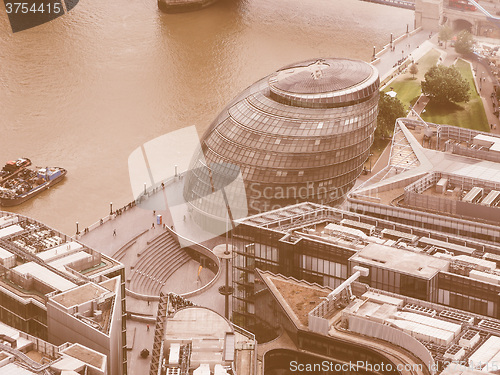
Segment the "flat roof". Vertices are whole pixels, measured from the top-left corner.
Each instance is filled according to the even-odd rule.
[[[93,256],[84,251],[79,251],[79,252],[65,256],[47,263],[54,267],[56,267],[55,268],[64,270],[64,266],[65,266],[73,262],[75,262],[84,259],[90,258]]]
[[[14,363],[11,362],[4,366],[0,367],[2,375],[36,375],[37,373],[31,371]]]
[[[114,292],[116,289],[116,285],[118,281],[116,278],[111,278],[113,279],[106,280],[98,284],[101,286],[109,290]]]
[[[218,313],[207,308],[199,307],[189,307],[177,311],[174,316],[168,318],[165,330],[164,338],[168,340],[191,340],[194,338],[203,338],[216,340],[219,339],[224,339],[226,332],[232,332],[233,330],[231,323]]]
[[[20,225],[16,224],[14,224],[1,229],[0,230],[0,238],[4,237],[20,232],[24,230]]]
[[[83,346],[79,344],[74,344],[61,352],[99,369],[103,369],[106,363],[106,357],[105,355]]]
[[[426,237],[422,237],[418,240],[419,244],[422,243],[428,245],[439,247],[444,249],[449,250],[470,254],[474,253],[475,249],[463,246],[448,242]]]
[[[6,224],[11,224],[17,222],[18,222],[18,217],[15,215],[6,215],[8,216],[4,216],[0,217],[0,226],[4,226]]]
[[[62,358],[57,361],[53,362],[50,367],[55,370],[60,370],[62,374],[66,375],[68,373],[72,375],[77,374],[79,374],[74,370],[80,369],[86,364],[84,363],[78,359],[70,356],[63,356]]]
[[[492,270],[496,269],[496,262],[487,260],[485,259],[473,257],[466,255],[457,255],[459,256],[454,256],[453,259],[456,260],[462,261],[468,263],[475,264],[486,268]]]
[[[77,285],[61,276],[53,272],[47,268],[37,263],[33,262],[28,262],[23,264],[16,267],[12,268],[12,270],[20,274],[25,275],[29,274],[38,279],[47,285],[51,286],[54,290],[65,291],[71,289],[77,286]]]
[[[251,216],[241,219],[235,220],[235,222],[256,226],[262,227],[284,220],[289,219],[295,216],[299,216],[314,212],[315,211],[322,211],[327,207],[315,203],[307,202],[304,202],[289,206],[288,206],[274,210],[265,212]]]
[[[8,251],[1,247],[0,248],[0,259],[7,259],[13,256],[14,256],[14,254]]]
[[[84,247],[82,245],[76,242],[73,241],[71,242],[64,243],[60,245],[50,249],[36,254],[39,258],[47,262],[51,261],[53,258],[60,257],[62,254],[76,250]]]
[[[425,174],[433,172],[441,172],[464,177],[500,183],[500,163],[444,152],[423,147],[406,126],[408,119],[399,119],[396,124],[400,132],[394,132],[400,137],[404,137],[411,148],[418,157],[420,164],[409,169],[398,173],[386,173],[386,178],[369,180],[361,186],[353,191],[351,195],[369,195],[377,197],[377,194],[373,195],[374,191],[396,190],[392,186],[402,187],[403,181],[407,180],[406,186],[411,184],[418,176],[423,177]],[[491,137],[490,135],[484,134],[478,134],[482,137]],[[394,145],[395,138],[392,139]],[[394,197],[397,196],[395,192]]]
[[[16,348],[17,350],[21,350],[30,345],[31,345],[31,341],[22,337],[20,337],[20,332],[16,329],[12,327],[1,322],[0,323],[0,334],[6,335],[7,336],[15,340],[16,340]],[[3,374],[4,373],[0,371],[0,373],[2,373]]]
[[[500,143],[500,138],[491,135],[481,134],[476,134],[478,135],[474,136],[473,140],[478,140],[482,141],[491,142],[493,145],[497,143]]]
[[[424,254],[374,243],[370,243],[351,257],[349,260],[374,266],[380,268],[385,268],[423,278],[429,279],[436,275],[440,270],[447,271],[450,262],[446,260],[437,258]]]
[[[52,297],[51,299],[58,303],[67,308],[87,302],[95,299],[109,292],[109,290],[102,287],[93,283],[89,283],[76,288],[75,288],[64,293],[61,293],[57,295]]]

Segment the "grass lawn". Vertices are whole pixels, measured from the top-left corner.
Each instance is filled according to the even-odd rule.
[[[418,72],[414,79],[411,74],[407,72],[399,76],[386,87],[383,91],[386,92],[390,91],[392,87],[397,94],[397,98],[402,102],[406,109],[413,105],[421,94],[421,90],[420,83],[424,78],[425,73],[433,66],[437,63],[440,53],[433,49],[417,61]]]
[[[490,129],[482,101],[476,90],[473,79],[471,68],[469,63],[459,58],[455,65],[462,75],[470,83],[470,99],[468,103],[451,103],[444,105],[436,105],[431,102],[427,105],[422,117],[425,121],[441,124],[446,124],[483,131],[489,131]]]

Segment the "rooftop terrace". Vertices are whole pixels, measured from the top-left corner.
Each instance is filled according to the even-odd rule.
[[[76,241],[71,238],[29,218],[0,211],[0,247],[2,251],[2,258],[0,262],[0,286],[13,292],[20,298],[33,298],[44,304],[44,294],[55,291],[65,291],[86,283],[90,280],[97,279],[102,275],[122,267],[120,263]]]
[[[454,230],[462,225],[466,225],[467,237],[478,238],[483,232],[487,232],[489,242],[498,242],[500,235],[498,228],[498,220],[500,209],[494,206],[498,203],[496,193],[500,188],[500,154],[494,146],[500,143],[500,138],[496,135],[452,126],[432,124],[406,119],[397,119],[388,165],[348,194],[348,205],[350,210],[373,214],[382,210],[396,220],[400,217],[410,215],[410,210],[423,212],[414,223],[431,228],[436,215],[447,216],[446,226]],[[477,199],[467,196],[475,187],[484,191]],[[486,195],[493,193],[486,203]]]
[[[461,361],[467,366],[474,366],[486,373],[500,353],[500,346],[490,348],[489,341],[500,340],[500,321],[482,316],[411,298],[371,288],[363,284],[355,282],[352,289],[353,297],[347,305],[330,304],[327,309],[318,310],[319,304],[328,304],[324,298],[316,298],[315,303],[304,305],[297,302],[293,291],[311,291],[315,294],[328,294],[332,289],[265,271],[258,270],[258,274],[281,307],[300,330],[316,329],[308,325],[307,317],[313,310],[322,312],[322,317],[327,320],[330,329],[322,333],[333,338],[339,337],[348,338],[345,329],[351,334],[350,339],[360,343],[368,336],[383,339],[377,341],[387,353],[391,353],[397,346],[405,348],[428,364],[436,363],[440,373],[447,362],[454,361]],[[397,342],[399,334],[405,345]],[[385,329],[388,335],[382,334]],[[450,368],[446,373],[452,373]]]

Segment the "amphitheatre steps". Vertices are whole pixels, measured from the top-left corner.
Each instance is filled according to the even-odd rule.
[[[168,278],[183,265],[192,258],[180,246],[173,234],[168,231],[165,231],[148,242],[148,246],[142,251],[137,254],[138,258],[135,263],[131,266],[131,275],[127,280],[129,289],[137,293],[149,295],[158,295]]]

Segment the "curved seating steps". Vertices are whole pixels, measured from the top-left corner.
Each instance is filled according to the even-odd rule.
[[[191,257],[185,253],[183,254],[178,254],[174,257],[167,257],[161,260],[153,270],[139,270],[134,273],[130,286],[131,289],[138,292],[149,294],[157,285],[161,290],[161,288],[172,274],[176,271],[183,265],[191,259]]]
[[[180,248],[164,247],[159,249],[143,263],[137,266],[132,270],[133,274],[131,275],[133,280],[134,274],[138,272],[148,274],[153,276],[157,273],[160,266],[165,260],[169,261],[173,261],[186,252]]]
[[[157,295],[166,283],[168,279],[181,267],[191,259],[191,257],[185,253],[181,258],[177,258],[173,263],[170,259],[164,259],[160,267],[159,268],[163,270],[163,272],[152,277],[151,273],[144,273],[141,271],[136,272],[131,283],[131,289],[140,293],[151,295]]]
[[[143,251],[138,253],[137,256],[138,257],[134,264],[132,265],[131,269],[143,269],[146,267],[150,267],[151,263],[153,263],[157,261],[159,255],[167,250],[170,251],[180,248],[180,246],[177,241],[170,232],[164,232],[151,241],[147,247]]]
[[[158,261],[155,269],[137,270],[131,278],[130,289],[142,293],[149,290],[151,286],[156,283],[164,283],[171,274],[191,258],[178,255],[175,257],[166,257]]]
[[[125,256],[129,248],[135,244],[138,238],[145,234],[145,233],[149,231],[149,229],[146,229],[135,236],[119,249],[112,255],[112,258],[119,261]]]
[[[132,275],[131,273],[132,278],[136,271],[140,271],[151,274],[151,271],[164,259],[175,259],[175,254],[180,250],[180,246],[171,239],[168,238],[164,240],[155,244],[154,246],[147,249],[131,268]]]
[[[188,261],[191,257],[183,250],[178,248],[178,250],[166,252],[162,257],[158,257],[155,261],[154,265],[150,267],[138,269],[135,270],[131,280],[132,283],[136,274],[143,274],[148,276],[154,279],[158,279],[162,275],[170,268],[170,264],[174,265],[177,260],[181,260],[187,258]]]
[[[143,252],[138,254],[140,257],[133,266],[133,273],[129,279],[130,283],[130,289],[139,292],[149,294],[158,294],[165,282],[171,275],[191,258],[180,246],[177,241],[170,232],[164,232],[150,241],[149,245]]]
[[[127,282],[129,286],[135,270],[148,270],[161,259],[168,253],[180,247],[176,240],[170,232],[162,232],[160,235],[149,241],[149,246],[145,248],[142,252],[137,253],[137,258],[134,264],[130,268],[130,272],[127,276]]]

